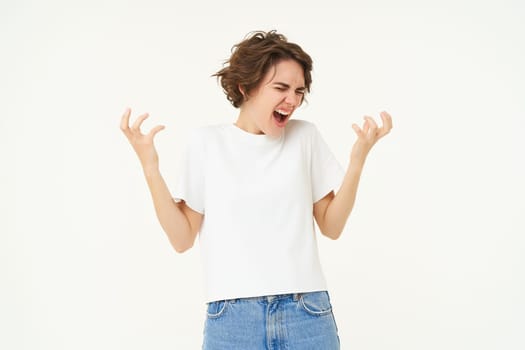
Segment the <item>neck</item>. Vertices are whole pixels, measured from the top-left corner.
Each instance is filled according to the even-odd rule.
[[[250,133],[261,135],[259,134],[264,134],[264,132],[258,128],[254,121],[254,118],[247,113],[246,111],[241,108],[237,121],[234,124],[238,127]]]

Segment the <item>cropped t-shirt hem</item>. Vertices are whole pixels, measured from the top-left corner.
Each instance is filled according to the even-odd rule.
[[[313,292],[325,291],[329,290],[325,287],[320,287],[318,288],[311,288],[289,289],[264,293],[247,294],[239,293],[214,297],[210,297],[206,298],[205,303],[215,302],[216,301],[229,300],[249,298],[253,298],[269,296],[277,295],[294,294],[308,293]]]

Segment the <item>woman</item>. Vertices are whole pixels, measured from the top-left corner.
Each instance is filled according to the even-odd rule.
[[[216,74],[228,99],[240,111],[236,122],[197,128],[190,136],[185,155],[184,168],[171,195],[159,171],[158,157],[152,140],[164,126],[156,126],[146,135],[141,133],[140,126],[148,114],[143,114],[129,127],[130,109],[122,116],[121,127],[140,159],[153,200],[158,219],[176,252],[183,252],[192,247],[198,233],[206,280],[207,315],[204,327],[203,349],[339,349],[339,339],[325,280],[319,261],[313,220],[315,219],[322,234],[332,239],[339,238],[353,206],[360,176],[368,153],[374,144],[392,129],[391,117],[385,112],[381,113],[383,124],[380,128],[371,117],[366,117],[362,128],[353,124],[357,138],[350,155],[350,162],[345,174],[313,123],[291,118],[310,90],[312,59],[300,47],[274,31],[254,33],[235,46],[231,56],[225,67]]]

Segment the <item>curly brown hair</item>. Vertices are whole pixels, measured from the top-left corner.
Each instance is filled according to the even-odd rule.
[[[282,60],[289,59],[293,59],[303,67],[306,92],[310,92],[312,64],[312,59],[300,46],[294,43],[288,42],[285,36],[273,30],[268,32],[260,31],[251,32],[244,40],[232,47],[232,55],[224,64],[224,68],[212,75],[217,77],[228,99],[232,104],[236,108],[240,107],[249,94],[257,87],[269,69]],[[246,98],[241,91],[241,90],[246,93]]]

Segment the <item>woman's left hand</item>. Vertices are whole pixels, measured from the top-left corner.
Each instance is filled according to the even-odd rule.
[[[361,129],[357,124],[353,124],[352,127],[358,138],[354,144],[351,153],[351,161],[364,162],[370,150],[376,142],[390,132],[392,128],[392,117],[386,112],[384,111],[380,113],[383,125],[380,128],[371,116],[364,116],[365,120]]]

